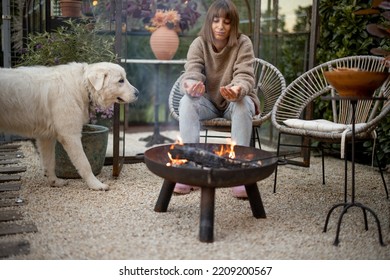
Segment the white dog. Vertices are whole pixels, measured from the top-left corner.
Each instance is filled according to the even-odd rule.
[[[91,104],[106,107],[110,106],[114,103],[130,103],[136,101],[139,91],[127,81],[125,71],[121,66],[112,63],[103,62],[94,64],[72,63],[51,67],[38,66],[34,67],[23,67],[11,69],[0,69],[0,130],[11,133],[36,139],[46,177],[52,186],[64,186],[67,182],[55,176],[55,145],[56,139],[61,143],[78,172],[92,190],[107,190],[108,186],[97,179],[92,172],[91,167],[83,150],[81,140],[82,126],[89,122],[89,109]]]

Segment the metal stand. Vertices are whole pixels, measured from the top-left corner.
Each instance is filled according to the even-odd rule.
[[[346,202],[347,185],[347,164],[345,164],[345,202],[338,204],[334,205],[329,211],[326,218],[324,229],[323,231],[326,232],[330,216],[333,211],[334,210],[339,207],[344,207],[339,218],[337,226],[336,237],[334,241],[334,245],[337,246],[339,243],[339,236],[342,219],[347,210],[352,207],[357,207],[361,208],[363,212],[365,225],[365,229],[368,230],[367,215],[367,211],[371,213],[375,219],[378,229],[379,241],[382,246],[385,246],[382,237],[380,222],[377,216],[374,211],[369,208],[361,203],[355,201],[355,112],[358,99],[351,99],[352,111],[352,137],[351,141],[352,147],[352,155],[351,159],[352,163],[352,187],[351,202]],[[344,161],[347,161],[346,157]]]
[[[160,73],[159,68],[161,64],[165,64],[170,65],[174,64],[177,65],[184,65],[185,60],[167,60],[145,59],[124,59],[120,61],[124,63],[137,64],[154,64],[157,75],[157,79],[155,84],[154,107],[154,130],[152,135],[138,139],[141,141],[146,141],[146,147],[150,147],[157,144],[163,144],[167,141],[169,144],[175,141],[160,134],[159,119],[159,108],[160,102],[159,98],[160,90]]]
[[[159,121],[159,107],[160,103],[159,92],[160,81],[159,66],[161,64],[156,64],[155,66],[157,74],[157,78],[155,88],[154,109],[154,130],[153,135],[139,139],[140,141],[144,141],[149,142],[144,146],[149,147],[150,147],[157,144],[163,144],[167,141],[169,143],[171,143],[175,141],[171,139],[160,134]]]

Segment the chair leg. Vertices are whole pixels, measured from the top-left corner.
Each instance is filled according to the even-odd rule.
[[[260,135],[258,127],[254,127],[255,132],[256,136],[254,140],[255,141],[257,139],[259,147],[260,150],[261,148],[261,144]]]
[[[208,129],[205,129],[205,143],[207,143],[208,131]]]
[[[255,142],[256,144],[255,140],[255,136],[256,138],[255,133],[255,129],[256,128],[252,127],[252,131],[250,139],[250,147],[255,147]]]
[[[385,191],[386,195],[386,198],[389,199],[389,195],[385,179],[383,173],[383,171],[380,164],[377,152],[377,150],[375,150],[375,157],[378,164],[379,169],[381,176]]]
[[[250,146],[256,148],[256,140],[257,140],[259,147],[260,150],[261,148],[259,133],[257,127],[254,127],[253,125],[252,130],[251,138],[250,142]]]
[[[274,183],[273,193],[276,193],[277,176],[279,162],[278,164],[277,162],[275,170]],[[280,145],[281,135],[280,131],[278,135],[277,151],[277,155],[276,155],[279,160]]]
[[[344,175],[344,203],[347,203],[347,199],[348,185],[348,165],[347,152],[347,148],[345,148],[344,153],[344,170],[345,168]]]
[[[321,153],[322,163],[322,173],[323,185],[325,185],[325,166],[324,153],[324,149],[321,143],[320,146]]]

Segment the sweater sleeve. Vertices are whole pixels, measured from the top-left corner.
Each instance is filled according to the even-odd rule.
[[[253,90],[255,81],[254,76],[254,70],[253,66],[254,62],[254,54],[252,44],[248,37],[244,36],[242,40],[239,41],[240,45],[238,49],[237,56],[235,62],[233,66],[233,78],[229,86],[238,85],[242,88],[240,97],[237,99],[242,99],[244,96],[249,95]]]
[[[183,80],[196,82],[200,81],[205,82],[206,78],[205,74],[205,64],[203,50],[201,42],[200,37],[197,37],[191,44],[187,53],[187,60],[184,66],[185,71],[182,75],[181,80],[182,81],[180,86],[182,91],[185,92],[183,86]]]

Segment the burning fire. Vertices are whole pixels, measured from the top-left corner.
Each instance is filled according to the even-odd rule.
[[[229,140],[227,144],[225,145],[221,145],[219,150],[212,151],[215,152],[213,153],[221,157],[223,157],[233,159],[235,158],[235,153],[234,148],[236,144],[234,141]],[[177,159],[173,158],[171,153],[167,152],[170,162],[166,163],[166,166],[174,166],[183,165],[187,163],[189,161],[186,159]],[[179,136],[178,138],[175,142],[175,143],[170,146],[170,149],[174,149],[175,145],[184,145],[181,138]]]
[[[226,157],[226,156],[231,159],[234,159],[235,157],[234,146],[235,148],[236,143],[233,141],[229,140],[229,143],[226,145],[221,145],[221,147],[219,151],[214,151],[215,154],[222,157]]]
[[[172,166],[183,165],[189,161],[185,159],[174,159],[171,154],[171,153],[168,152],[168,156],[170,160],[170,162],[166,163],[166,166]],[[181,137],[179,136],[177,136],[175,143],[170,146],[170,149],[173,149],[175,145],[184,145],[184,144]]]
[[[185,159],[176,159],[172,158],[171,154],[168,151],[168,156],[170,160],[170,162],[166,163],[166,166],[172,166],[183,165],[187,163],[189,161]]]

